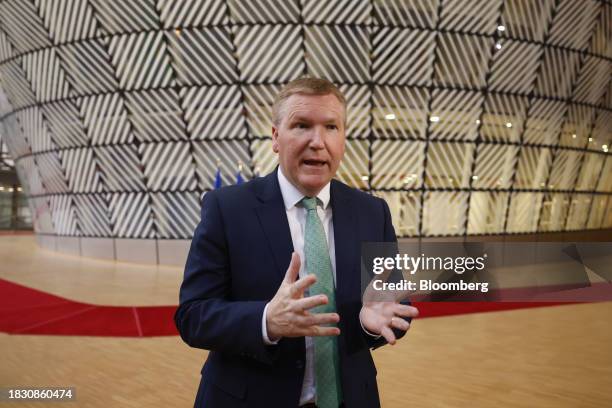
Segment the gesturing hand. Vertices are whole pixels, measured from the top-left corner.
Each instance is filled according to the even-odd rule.
[[[299,255],[293,252],[290,264],[283,281],[277,292],[268,305],[266,320],[268,337],[274,340],[284,337],[319,336],[336,336],[340,334],[340,330],[336,327],[325,327],[321,325],[339,322],[339,315],[335,313],[312,313],[307,310],[328,303],[327,295],[319,295],[304,297],[304,291],[316,282],[316,275],[310,274],[296,281],[301,264]]]
[[[391,346],[396,343],[396,338],[392,328],[407,331],[411,325],[401,317],[414,317],[418,316],[418,309],[414,307],[395,302],[383,301],[374,301],[364,303],[360,312],[360,317],[361,323],[365,329],[372,333],[382,335]]]

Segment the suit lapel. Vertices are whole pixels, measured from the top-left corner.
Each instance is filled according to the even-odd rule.
[[[293,246],[290,230],[280,188],[277,177],[277,170],[264,177],[257,192],[258,197],[261,202],[260,206],[256,207],[256,212],[262,229],[270,246],[279,275],[283,278],[290,263]]]
[[[359,274],[354,274],[355,268],[355,261],[359,254],[358,220],[351,205],[350,197],[339,182],[332,180],[331,189],[331,202],[333,214],[333,221],[336,267],[337,288],[336,295],[339,304],[342,300],[350,298],[351,289],[355,284],[359,284]]]

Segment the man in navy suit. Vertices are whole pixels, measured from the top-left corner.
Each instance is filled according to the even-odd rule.
[[[393,344],[409,327],[410,319],[419,313],[414,307],[396,302],[363,302],[361,294],[360,255],[362,242],[397,242],[388,207],[383,200],[351,188],[333,179],[345,151],[346,102],[341,92],[327,80],[303,78],[290,82],[277,97],[273,108],[272,147],[279,157],[279,167],[270,174],[243,184],[209,192],[204,196],[200,222],[195,231],[186,265],[175,322],[182,338],[189,346],[210,350],[202,375],[195,403],[195,407],[291,407],[348,408],[380,406],[374,365],[369,349],[388,343]]]

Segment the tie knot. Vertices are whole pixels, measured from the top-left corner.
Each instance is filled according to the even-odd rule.
[[[301,201],[303,206],[308,210],[315,210],[317,207],[317,198],[315,197],[304,197]]]

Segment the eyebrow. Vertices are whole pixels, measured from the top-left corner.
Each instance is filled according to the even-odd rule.
[[[297,115],[290,118],[290,122],[292,123],[299,122],[312,122],[312,120],[306,117]],[[336,118],[329,118],[323,121],[327,124],[332,124],[341,123],[341,120],[337,120]]]

